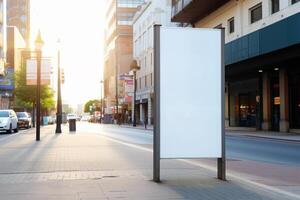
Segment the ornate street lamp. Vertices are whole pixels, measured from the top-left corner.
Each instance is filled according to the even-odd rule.
[[[139,69],[140,71],[140,66],[138,66],[138,64],[136,60],[133,60],[130,67],[131,69],[132,72],[133,70],[134,78],[134,91],[133,106],[133,125],[135,128],[136,124],[136,112],[135,105],[136,97],[137,85],[136,74]]]
[[[37,111],[36,124],[36,141],[39,141],[40,139],[40,127],[41,117],[40,119],[41,106],[40,102],[41,98],[41,65],[42,49],[44,42],[41,37],[41,33],[39,30],[38,35],[35,41],[35,48],[37,60],[37,78],[36,97],[36,107]]]
[[[57,57],[58,61],[58,71],[57,88],[57,105],[56,122],[56,129],[55,133],[60,134],[58,133],[62,133],[61,127],[62,119],[62,105],[61,88],[61,76],[60,59],[60,40],[57,41],[58,47],[58,53]]]

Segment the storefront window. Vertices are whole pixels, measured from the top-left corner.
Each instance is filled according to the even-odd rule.
[[[291,127],[293,128],[300,129],[300,75],[299,75],[296,77],[292,78],[291,83],[292,81],[291,99]]]
[[[277,77],[273,77],[271,80],[271,120],[272,130],[275,131],[279,131],[280,123],[280,95],[279,82],[279,78]]]
[[[256,127],[257,106],[257,102],[256,100],[258,92],[258,79],[250,79],[252,80],[247,80],[243,81],[230,83],[230,87],[229,91],[230,95],[230,102],[229,109],[230,117],[229,115],[230,121],[230,126],[235,127]]]

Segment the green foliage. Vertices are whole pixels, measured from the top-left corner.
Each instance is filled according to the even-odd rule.
[[[18,71],[15,72],[15,89],[16,105],[19,107],[30,108],[28,109],[32,108],[34,103],[36,99],[36,86],[32,86],[26,85],[26,69],[24,66],[20,67]],[[54,97],[54,92],[50,87],[46,85],[47,86],[42,85],[44,86],[41,86],[41,108],[44,109],[49,109],[54,108],[55,104]]]
[[[84,106],[84,112],[88,113],[87,112],[91,113],[95,111],[101,111],[101,101],[99,100],[89,100]],[[93,110],[91,112],[90,110],[90,106],[93,106]]]

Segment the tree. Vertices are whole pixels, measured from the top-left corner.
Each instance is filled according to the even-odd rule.
[[[36,100],[36,86],[27,85],[26,82],[26,68],[22,65],[19,70],[15,72],[15,91],[16,105],[19,107],[32,109]],[[43,110],[47,110],[55,107],[54,95],[54,91],[48,86],[46,85],[42,85],[41,88],[41,107]]]
[[[101,101],[99,100],[89,100],[84,106],[84,112],[87,113],[87,112],[92,113],[94,111],[101,111]],[[90,107],[91,105],[93,109],[91,112]]]

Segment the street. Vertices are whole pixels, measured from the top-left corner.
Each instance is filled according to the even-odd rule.
[[[259,161],[267,163],[280,164],[290,166],[300,166],[300,143],[282,141],[265,139],[252,137],[236,136],[230,136],[232,135],[226,137],[226,142],[227,158],[231,159]],[[152,131],[136,129],[120,128],[106,126],[101,128],[103,134],[106,134],[111,137],[138,144],[152,144],[153,140],[152,135]],[[96,128],[91,131],[95,131],[100,127],[96,126],[92,127]]]
[[[17,134],[1,134],[0,141],[0,192],[4,199],[131,199],[238,199],[299,199],[300,183],[298,158],[296,154],[300,147],[298,144],[259,139],[240,137],[227,137],[228,160],[228,182],[223,182],[215,179],[216,175],[215,160],[208,159],[190,160],[162,160],[162,184],[157,184],[151,181],[152,177],[152,135],[151,131],[107,125],[84,123],[77,123],[77,133],[69,133],[67,125],[63,125],[63,134],[54,135],[55,126],[46,126],[41,129],[41,142],[35,142],[35,129],[21,131]],[[274,148],[279,155],[272,156],[269,148]],[[284,158],[287,152],[294,157]],[[280,154],[280,148],[285,148]],[[251,153],[245,153],[246,148]]]

